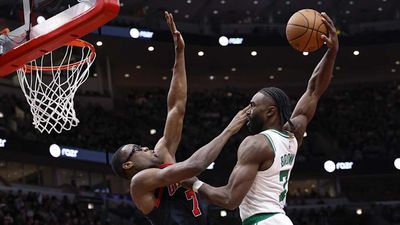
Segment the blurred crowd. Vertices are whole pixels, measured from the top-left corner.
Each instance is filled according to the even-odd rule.
[[[5,225],[91,225],[110,224],[108,223],[104,223],[104,216],[100,210],[96,209],[88,209],[87,205],[80,204],[75,200],[71,200],[65,196],[61,199],[59,199],[54,196],[45,195],[35,192],[23,193],[20,191],[16,192],[6,192],[0,191],[0,224]]]
[[[81,202],[78,198],[62,197],[58,197],[36,192],[8,191],[0,191],[0,224],[5,225],[103,225],[110,225],[119,224],[148,225],[150,224],[146,219],[134,206],[121,202],[113,207],[106,207],[106,204],[95,205],[88,207],[88,202]],[[345,225],[349,224],[360,225],[378,225],[400,224],[400,204],[387,204],[385,205],[372,203],[354,206],[336,205],[329,205],[329,204],[290,207],[287,209],[287,213],[295,225]],[[239,216],[238,209],[231,211],[227,210],[227,216],[222,217],[220,213],[222,209],[209,205],[207,216],[210,225],[219,224],[240,225],[241,221]]]
[[[321,100],[314,119],[307,130],[307,137],[297,158],[298,160],[319,159],[328,157],[339,160],[344,159],[357,161],[362,159],[391,157],[398,153],[398,147],[400,143],[400,86],[392,82],[380,85],[368,86],[352,86],[348,88],[330,90]],[[96,104],[80,105],[78,99],[75,107],[80,122],[77,128],[58,134],[41,134],[33,128],[31,114],[25,100],[14,96],[1,96],[0,101],[0,110],[4,116],[0,121],[0,130],[13,136],[36,141],[47,142],[54,142],[69,146],[73,143],[85,148],[113,151],[123,144],[128,143],[136,143],[152,148],[162,135],[167,111],[166,102],[167,90],[154,90],[146,92],[131,91],[116,98],[113,110],[106,110]],[[220,89],[210,91],[189,93],[182,137],[178,158],[186,158],[221,132],[238,110],[247,105],[255,91],[232,89]],[[234,152],[242,139],[246,136],[248,132],[244,129],[228,143],[227,148]],[[294,96],[291,101],[293,109],[299,96]]]

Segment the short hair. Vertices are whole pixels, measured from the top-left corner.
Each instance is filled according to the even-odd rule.
[[[283,126],[286,122],[290,123],[291,109],[289,97],[287,96],[285,92],[278,88],[274,87],[268,87],[261,89],[259,92],[263,94],[272,98],[275,102],[277,106],[280,117],[281,126]]]
[[[121,156],[123,156],[122,151],[122,149],[127,145],[123,145],[114,153],[112,158],[111,165],[112,169],[116,175],[122,178],[129,179],[125,171],[122,166],[123,163],[125,163],[126,159]]]

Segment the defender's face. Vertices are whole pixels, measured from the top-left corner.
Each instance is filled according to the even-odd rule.
[[[144,147],[132,145],[128,145],[126,149],[129,159],[126,160],[129,161],[133,162],[133,166],[135,170],[139,171],[150,168],[158,168],[159,164],[160,164],[158,156],[154,151],[155,150],[149,150],[149,148],[148,147]]]

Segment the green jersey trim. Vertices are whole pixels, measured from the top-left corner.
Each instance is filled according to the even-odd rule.
[[[284,133],[274,129],[270,129],[271,131],[278,134],[283,137],[288,138],[293,138],[290,136],[286,133]]]
[[[263,132],[264,135],[268,140],[271,144],[273,148],[274,154],[276,151],[276,149],[272,139],[269,135],[270,134],[264,133]]]
[[[261,214],[256,214],[249,217],[245,219],[242,223],[242,225],[257,225],[258,223],[259,222],[269,218],[278,213],[259,213]]]

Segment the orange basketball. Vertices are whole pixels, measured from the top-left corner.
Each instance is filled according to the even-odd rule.
[[[312,9],[304,9],[299,11],[298,11],[291,16],[287,24],[286,31],[286,36],[291,46],[295,49],[302,52],[312,52],[320,48],[324,43],[320,36],[323,34],[327,35],[327,29],[326,25],[322,21],[322,17],[320,13]]]

